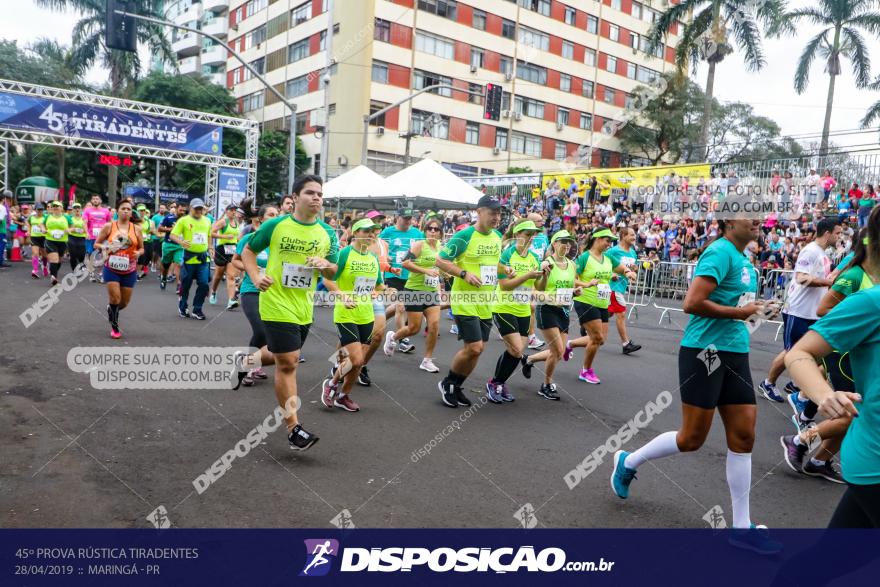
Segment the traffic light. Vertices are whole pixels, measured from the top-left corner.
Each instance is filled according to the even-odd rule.
[[[133,52],[137,51],[137,27],[135,19],[127,16],[125,17],[114,12],[117,10],[129,11],[128,0],[106,0],[105,31],[105,44],[107,48]]]
[[[497,121],[500,120],[500,115],[502,102],[503,88],[499,85],[493,84],[486,84],[484,98],[484,119]]]

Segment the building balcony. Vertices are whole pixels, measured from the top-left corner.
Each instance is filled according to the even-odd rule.
[[[196,55],[200,52],[201,46],[201,38],[193,33],[188,33],[184,36],[180,37],[172,43],[172,50],[180,57],[187,57]]]
[[[175,24],[185,24],[189,22],[198,22],[202,17],[202,13],[203,13],[201,4],[195,3],[189,8],[174,19]]]
[[[214,18],[203,22],[202,25],[201,30],[207,34],[210,34],[222,38],[226,38],[228,31],[228,20],[225,18]]]
[[[202,0],[202,4],[205,11],[209,11],[217,13],[222,12],[229,8],[229,0]]]
[[[215,73],[211,74],[206,74],[206,76],[210,82],[217,85],[226,86],[226,76],[221,73]]]
[[[193,57],[189,57],[179,60],[179,70],[181,74],[191,74],[201,72],[201,66],[200,61],[198,55]]]
[[[227,60],[227,50],[220,45],[216,45],[207,49],[204,49],[201,54],[201,61],[203,65],[209,65],[207,66],[225,64]]]

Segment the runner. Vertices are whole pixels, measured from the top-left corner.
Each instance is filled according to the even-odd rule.
[[[167,207],[164,203],[160,203],[156,212],[151,219],[153,226],[153,234],[151,239],[152,245],[152,268],[154,272],[159,273],[161,269],[161,264],[163,235],[158,229],[168,212]]]
[[[440,306],[438,298],[431,302],[426,298],[439,296],[440,270],[434,267],[441,247],[442,221],[438,214],[428,214],[423,221],[421,231],[426,235],[425,240],[414,241],[401,265],[409,274],[404,286],[407,292],[422,292],[426,303],[418,304],[406,304],[406,325],[397,331],[389,331],[386,336],[383,350],[387,356],[393,355],[398,342],[418,333],[422,323],[423,316],[427,323],[426,344],[424,355],[419,368],[430,373],[437,373],[440,369],[433,363],[433,353],[439,333]]]
[[[183,248],[173,240],[171,238],[171,233],[178,220],[186,215],[186,205],[173,203],[169,205],[169,212],[162,220],[157,230],[163,236],[161,264],[160,289],[165,290],[168,281],[179,280],[180,267],[183,262]],[[169,270],[172,272],[169,278]]]
[[[760,383],[760,392],[768,400],[779,402],[784,401],[776,386],[777,380],[785,370],[784,361],[785,354],[807,331],[818,319],[817,309],[823,297],[833,283],[837,273],[831,271],[831,263],[824,250],[835,245],[842,229],[835,218],[826,218],[817,223],[815,239],[800,251],[795,262],[794,275],[788,287],[785,304],[782,315],[784,327],[784,350],[774,358],[767,378]],[[816,412],[816,405],[799,396],[797,387],[792,381],[785,386],[785,391],[789,393],[788,401],[794,412],[792,420],[799,431],[807,427],[813,422]]]
[[[341,348],[339,356],[346,356],[345,361],[340,361],[331,378],[323,380],[321,402],[328,408],[337,407],[349,412],[359,412],[359,407],[350,394],[363,362],[373,331],[373,311],[372,297],[374,291],[381,291],[384,287],[378,258],[368,250],[378,233],[380,226],[365,218],[358,221],[352,226],[351,235],[352,244],[342,249],[338,254],[337,271],[332,280],[325,280],[329,291],[338,293],[342,299],[337,299],[334,305],[334,321],[339,335]]]
[[[527,346],[532,307],[532,294],[535,288],[535,279],[544,276],[540,268],[541,261],[530,248],[531,242],[539,230],[533,221],[524,220],[512,227],[512,234],[515,240],[502,252],[499,265],[504,267],[504,272],[498,275],[497,300],[493,310],[494,323],[502,337],[506,348],[497,360],[494,375],[486,384],[487,398],[493,403],[512,402],[516,399],[510,392],[506,382],[524,359],[524,352]]]
[[[44,246],[47,256],[51,278],[51,285],[58,285],[58,272],[61,265],[61,260],[67,250],[68,232],[71,226],[71,221],[64,213],[63,206],[60,201],[53,201],[49,203],[49,214],[44,221],[45,234]]]
[[[267,350],[275,355],[275,392],[279,405],[286,410],[286,419],[290,449],[306,450],[318,441],[318,437],[308,432],[298,423],[296,370],[299,358],[299,352],[306,338],[313,319],[313,298],[319,271],[326,280],[332,278],[337,272],[338,245],[335,233],[328,225],[318,220],[322,207],[322,180],[313,174],[298,177],[293,187],[294,212],[271,220],[261,226],[242,251],[242,261],[253,283],[260,291],[260,314],[266,332]],[[267,248],[270,252],[265,274],[261,275],[256,256]]]
[[[69,259],[71,270],[75,272],[85,261],[86,252],[85,243],[86,232],[85,221],[82,215],[82,206],[75,201],[71,206],[69,238],[68,243]]]
[[[31,244],[31,253],[32,271],[31,275],[33,279],[39,279],[42,266],[42,277],[48,276],[49,272],[48,263],[45,247],[45,234],[46,232],[44,223],[48,215],[44,211],[44,205],[38,201],[34,206],[33,212],[27,216],[27,220],[28,232]]]
[[[388,252],[391,269],[382,275],[386,286],[397,291],[404,291],[405,283],[409,276],[409,272],[402,267],[402,263],[410,250],[413,243],[424,239],[425,235],[412,225],[413,209],[404,209],[399,214],[394,225],[386,228],[379,233],[379,238],[385,241],[388,246]],[[398,302],[390,306],[386,311],[386,321],[395,316],[395,328],[398,332],[404,327],[405,315],[406,310],[403,303]],[[397,350],[404,353],[411,353],[416,348],[407,337],[399,341]],[[421,324],[416,329],[417,333]]]
[[[357,381],[359,385],[369,387],[372,383],[369,374],[367,365],[383,342],[386,323],[384,303],[379,299],[373,299],[373,305],[374,323],[373,332],[370,338],[370,343],[364,357],[364,363],[359,372]],[[382,240],[378,238],[371,242],[368,250],[377,256],[383,274],[391,269],[388,258],[388,245]],[[386,216],[377,210],[370,210],[365,214],[365,218],[370,219],[381,228]]]
[[[549,240],[544,230],[544,217],[538,213],[529,213],[525,219],[531,221],[535,224],[539,231],[531,241],[530,249],[540,261],[545,258],[549,245]],[[535,333],[536,319],[536,304],[532,301],[531,306],[528,345],[528,349],[535,350],[542,348],[546,343],[538,338]]]
[[[110,209],[103,206],[103,202],[101,196],[94,194],[91,198],[90,205],[83,210],[88,236],[86,242],[86,262],[90,275],[90,280],[97,283],[101,279],[100,274],[95,274],[96,268],[91,267],[90,256],[94,250],[95,240],[105,225],[112,220],[112,213]]]
[[[732,502],[732,531],[729,540],[732,545],[764,554],[780,552],[782,545],[771,540],[765,528],[751,523],[749,508],[749,497],[751,482],[751,453],[754,442],[756,415],[755,395],[749,365],[749,333],[743,321],[764,310],[763,302],[754,302],[758,286],[756,273],[743,252],[748,243],[758,237],[759,220],[734,219],[718,221],[722,236],[711,243],[699,259],[682,308],[691,316],[686,327],[679,352],[679,387],[681,392],[683,421],[680,430],[663,433],[632,453],[622,450],[616,451],[611,483],[614,494],[626,500],[637,469],[646,462],[700,448],[708,435],[716,410],[720,415],[725,428],[728,448],[726,466],[726,474]]]
[[[200,198],[194,198],[190,204],[190,213],[177,221],[170,233],[171,240],[183,247],[183,259],[180,279],[178,313],[181,318],[193,318],[204,321],[203,305],[208,291],[210,276],[210,264],[208,256],[211,222],[205,215],[205,204]],[[192,315],[188,309],[188,298],[193,281],[197,281],[197,287],[194,295]]]
[[[579,280],[584,284],[581,294],[574,299],[574,306],[581,328],[581,337],[568,342],[562,359],[568,361],[574,348],[586,347],[583,367],[579,374],[579,380],[592,384],[601,384],[592,367],[596,354],[607,338],[609,311],[611,296],[610,282],[615,273],[624,275],[631,280],[637,276],[625,265],[604,254],[618,238],[607,228],[599,228],[590,235],[586,249],[575,261]]]
[[[522,364],[523,375],[530,379],[533,363],[546,361],[544,381],[539,389],[538,394],[548,400],[560,401],[560,397],[553,379],[556,365],[563,357],[567,343],[571,307],[573,295],[580,294],[584,284],[577,280],[577,271],[575,262],[568,258],[569,251],[575,244],[574,238],[567,230],[559,230],[551,239],[551,255],[541,263],[541,276],[535,282],[535,288],[543,293],[542,300],[537,307],[537,323],[548,344],[548,348],[538,353],[525,358]]]
[[[611,298],[608,310],[610,315],[614,316],[617,329],[622,345],[622,352],[627,355],[642,349],[641,345],[635,344],[628,336],[626,325],[626,300],[625,296],[629,283],[627,276],[614,275],[610,284]],[[636,268],[637,254],[635,249],[636,233],[632,228],[622,228],[619,242],[608,250],[606,254],[611,260],[614,266],[623,265],[628,271],[632,271]]]
[[[226,278],[227,302],[227,310],[233,309],[239,305],[239,301],[236,295],[236,285],[239,275],[237,269],[229,263],[236,251],[236,245],[239,235],[239,223],[236,215],[238,206],[231,204],[226,208],[224,216],[216,221],[211,228],[211,235],[216,243],[213,256],[216,267],[210,289],[210,303],[214,306],[217,302],[217,290],[224,274]]]
[[[117,205],[117,220],[104,224],[97,236],[93,246],[104,249],[103,281],[106,285],[108,296],[107,314],[111,327],[110,337],[116,339],[121,338],[122,333],[119,327],[119,314],[130,302],[133,290],[137,280],[137,259],[143,252],[142,232],[137,217],[133,215],[133,202],[129,199],[121,199]]]
[[[497,229],[501,213],[501,202],[491,196],[483,195],[477,203],[477,224],[455,233],[440,253],[436,263],[442,271],[455,277],[451,290],[452,308],[460,339],[464,342],[463,348],[457,352],[447,375],[438,385],[444,405],[450,407],[469,406],[473,403],[464,395],[462,387],[466,378],[474,369],[489,337],[492,325],[492,299],[497,282],[501,249],[501,235]]]
[[[138,280],[145,278],[149,270],[153,254],[152,249],[152,240],[154,229],[148,208],[141,203],[136,209],[141,222],[144,253],[138,260],[138,265],[140,272],[138,276]]]

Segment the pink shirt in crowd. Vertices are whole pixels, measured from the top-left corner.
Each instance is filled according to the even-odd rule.
[[[98,208],[92,207],[87,207],[83,209],[83,214],[88,234],[88,239],[93,240],[96,238],[105,224],[111,221],[112,214],[109,208],[102,207]]]

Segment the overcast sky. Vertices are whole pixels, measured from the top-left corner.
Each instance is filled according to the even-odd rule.
[[[797,59],[805,42],[818,32],[816,28],[807,27],[795,36],[780,40],[766,40],[764,46],[767,59],[767,66],[759,73],[748,73],[737,54],[730,56],[717,67],[715,94],[718,99],[730,101],[744,101],[752,104],[757,112],[775,120],[786,134],[798,137],[805,145],[821,133],[828,82],[821,62],[815,62],[811,74],[811,82],[806,92],[800,96],[795,93],[792,82]],[[25,45],[42,36],[54,38],[63,44],[70,44],[70,31],[77,18],[76,14],[54,12],[36,7],[32,0],[18,0],[15,9],[6,12],[0,22],[0,38],[19,40],[19,45]],[[868,107],[880,98],[880,93],[856,89],[848,62],[844,61],[844,74],[837,79],[831,131],[854,131],[853,134],[833,136],[832,140],[840,145],[851,146],[870,144],[876,146],[880,137],[877,132],[858,131],[859,122]],[[868,40],[868,45],[872,50],[873,64],[873,78],[880,74],[880,42]],[[89,81],[98,84],[106,80],[106,73],[96,70],[89,73]],[[705,66],[698,71],[696,80],[702,87],[705,83]],[[808,5],[810,0],[790,0],[790,6]]]

